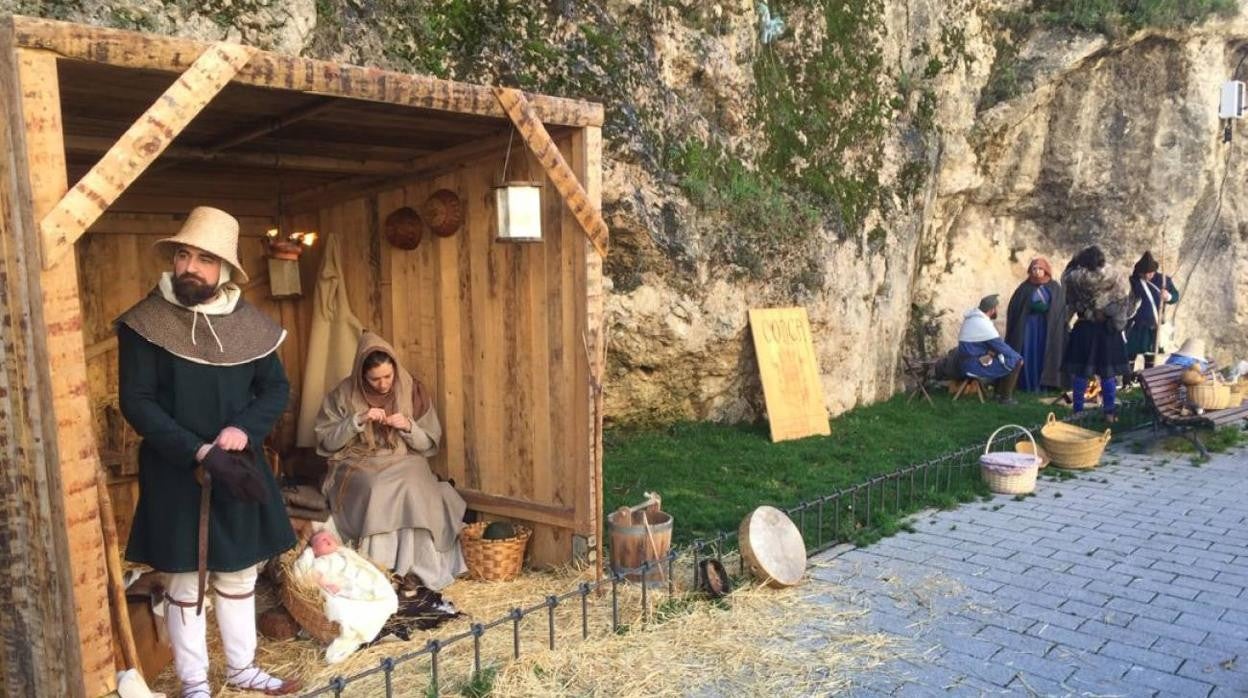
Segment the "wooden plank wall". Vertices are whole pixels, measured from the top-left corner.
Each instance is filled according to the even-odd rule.
[[[549,182],[543,190],[543,243],[496,243],[492,188],[501,174],[500,158],[487,158],[433,179],[321,212],[321,231],[344,235],[344,271],[354,312],[364,323],[379,327],[400,353],[406,367],[435,394],[445,433],[442,450],[432,463],[436,472],[453,479],[475,509],[538,523],[530,551],[535,563],[557,563],[569,559],[572,532],[593,533],[576,522],[592,504],[592,495],[580,471],[588,469],[588,409],[585,397],[584,236]],[[431,193],[444,187],[458,193],[465,207],[465,224],[454,236],[440,239],[427,231],[415,251],[398,250],[382,239],[381,227],[387,214],[402,206],[418,207]],[[543,181],[542,169],[520,145],[513,149],[509,175],[515,179]],[[570,159],[571,139],[560,144]]]
[[[492,189],[501,173],[501,153],[430,180],[293,216],[290,223],[340,237],[343,271],[352,310],[363,323],[393,342],[407,368],[435,394],[444,432],[443,448],[432,464],[437,473],[453,478],[473,507],[489,513],[538,523],[529,553],[534,564],[567,562],[573,533],[595,534],[592,466],[586,332],[586,238],[550,183],[543,190],[543,243],[495,243]],[[150,290],[167,263],[149,250],[152,243],[178,229],[170,215],[109,213],[77,245],[85,317],[84,336],[88,347],[111,336],[111,320]],[[279,320],[291,335],[281,351],[292,385],[291,406],[281,426],[279,443],[291,447],[311,314],[311,297],[320,260],[320,245],[301,261],[305,298],[297,301],[272,301],[263,282],[252,285],[245,297]],[[465,206],[465,225],[453,236],[440,239],[427,231],[416,250],[398,250],[383,239],[384,216],[404,204],[418,209],[429,194],[442,187],[457,192]],[[116,352],[112,349],[94,354],[88,364],[93,403],[102,407],[116,392]],[[242,261],[254,280],[266,270],[259,238],[272,219],[244,217]],[[542,169],[519,144],[512,149],[511,178],[543,181]],[[559,142],[566,158],[573,161],[573,137]]]

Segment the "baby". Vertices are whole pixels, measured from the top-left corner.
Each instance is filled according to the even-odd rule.
[[[332,664],[343,660],[361,645],[374,640],[387,620],[398,608],[397,596],[386,575],[373,564],[351,549],[343,547],[331,532],[323,530],[315,534],[295,564],[296,572],[319,586],[325,601],[325,617],[340,624],[341,633],[326,650],[326,660]]]

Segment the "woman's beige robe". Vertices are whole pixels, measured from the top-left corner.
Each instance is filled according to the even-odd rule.
[[[331,468],[323,488],[333,510],[334,523],[343,540],[353,541],[358,551],[402,575],[414,571],[430,589],[440,590],[466,569],[458,539],[467,505],[449,483],[441,482],[433,475],[427,459],[436,454],[442,431],[435,409],[412,377],[403,370],[392,348],[377,336],[366,332],[362,337],[353,373],[326,396],[316,423],[318,452],[329,459]],[[376,349],[388,353],[395,365],[395,381],[388,396],[372,395],[373,399],[389,398],[387,414],[402,410],[412,423],[411,431],[403,432],[383,425],[366,423],[361,418],[368,408],[362,366],[364,358]],[[413,408],[426,407],[418,418],[412,418]]]

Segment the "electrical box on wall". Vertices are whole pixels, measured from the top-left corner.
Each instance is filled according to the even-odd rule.
[[[1245,83],[1241,81],[1226,81],[1222,87],[1219,114],[1219,119],[1238,119],[1243,117],[1246,109],[1245,98]]]

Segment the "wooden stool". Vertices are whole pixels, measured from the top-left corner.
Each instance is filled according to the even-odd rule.
[[[913,386],[910,390],[907,400],[907,404],[920,395],[928,401],[929,405],[935,406],[927,389],[927,383],[931,376],[932,371],[938,361],[927,359],[917,359],[903,355],[902,359],[903,365],[903,373],[913,382]]]
[[[953,394],[953,400],[956,401],[964,394],[968,394],[974,392],[978,397],[981,403],[985,402],[983,389],[979,380],[974,378],[965,378],[956,380],[950,381],[950,390]]]

